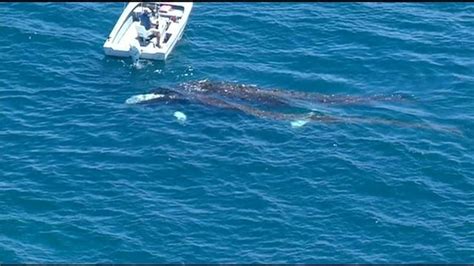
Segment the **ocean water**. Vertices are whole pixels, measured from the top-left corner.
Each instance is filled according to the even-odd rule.
[[[121,3],[2,3],[0,9],[0,262],[120,262],[309,263],[474,262],[474,5],[466,3],[427,4],[422,3],[196,3],[182,39],[166,62],[141,61],[137,68],[129,59],[105,57],[102,45],[125,6]],[[367,122],[353,123],[312,122],[296,128],[288,121],[276,121],[254,117],[244,113],[195,104],[182,105],[126,105],[125,99],[158,87],[203,79],[234,82],[293,91],[365,97],[398,93],[411,96],[408,102],[387,101],[343,106],[316,104],[311,108],[333,115],[363,117]],[[387,119],[424,127],[418,128],[395,123],[370,123],[377,119]],[[187,119],[177,120],[178,113]]]

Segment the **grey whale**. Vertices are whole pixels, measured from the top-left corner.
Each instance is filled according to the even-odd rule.
[[[297,108],[299,103],[303,102],[315,104],[334,105],[367,105],[374,102],[401,102],[411,100],[405,95],[396,94],[388,95],[377,95],[365,97],[340,95],[331,95],[309,92],[292,91],[281,89],[266,89],[251,85],[239,84],[231,82],[218,82],[205,80],[182,83],[172,88],[159,88],[152,90],[148,93],[132,96],[126,100],[126,104],[150,104],[154,103],[167,104],[192,102],[214,107],[239,111],[259,118],[290,121],[297,121],[297,125],[302,125],[312,121],[331,123],[337,122],[358,124],[362,123],[381,124],[413,128],[435,128],[437,127],[386,119],[349,116],[345,117],[329,115],[306,109],[306,113],[285,112],[274,110],[279,107]]]

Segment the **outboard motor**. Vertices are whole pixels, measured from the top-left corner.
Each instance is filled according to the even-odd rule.
[[[130,44],[130,55],[134,64],[137,64],[139,59],[141,55],[141,51],[140,44],[136,39],[133,39]]]

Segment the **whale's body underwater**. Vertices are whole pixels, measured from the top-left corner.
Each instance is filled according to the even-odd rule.
[[[219,108],[237,110],[256,117],[268,119],[291,121],[292,126],[299,127],[311,121],[327,122],[370,123],[384,124],[416,128],[429,128],[422,125],[398,121],[374,118],[333,116],[312,111],[307,108],[301,108],[301,104],[348,105],[365,105],[374,102],[401,102],[409,100],[407,96],[398,94],[388,95],[378,95],[365,97],[333,95],[283,90],[284,89],[264,89],[256,86],[239,84],[227,82],[213,82],[205,80],[179,84],[173,88],[158,88],[148,93],[132,96],[126,100],[126,104],[147,104],[158,103],[162,104],[185,103],[191,102]],[[277,111],[277,109],[299,109],[301,112],[289,112]],[[302,114],[301,109],[306,110]]]
[[[253,85],[238,84],[226,82],[213,82],[205,80],[194,82],[184,83],[180,84],[174,88],[158,88],[146,94],[142,94],[134,96],[128,99],[127,103],[131,104],[161,102],[167,103],[189,101],[197,101],[212,98],[224,98],[231,101],[239,100],[244,101],[268,105],[291,105],[291,101],[300,100],[316,103],[331,104],[358,104],[367,103],[371,101],[393,101],[406,99],[403,95],[397,94],[386,96],[379,95],[367,97],[347,96],[327,95],[323,94],[293,91],[289,91],[281,89],[263,89]]]

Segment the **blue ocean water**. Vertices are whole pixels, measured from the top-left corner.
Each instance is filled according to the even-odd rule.
[[[415,3],[195,3],[185,34],[166,63],[143,61],[137,69],[129,59],[105,57],[102,46],[124,7],[122,3],[2,3],[0,11],[0,262],[188,262],[231,263],[235,262],[296,263],[474,262],[474,5],[465,3],[433,4]],[[364,96],[400,93],[412,97],[410,103],[388,102],[349,106],[314,105],[316,109],[335,115],[390,119],[425,126],[425,129],[373,123],[310,123],[294,129],[289,122],[261,119],[242,113],[195,104],[177,105],[131,106],[124,103],[127,98],[153,89],[206,78],[295,91]],[[188,117],[184,123],[179,123],[173,115],[177,110]],[[440,126],[456,129],[453,133],[435,129]]]

